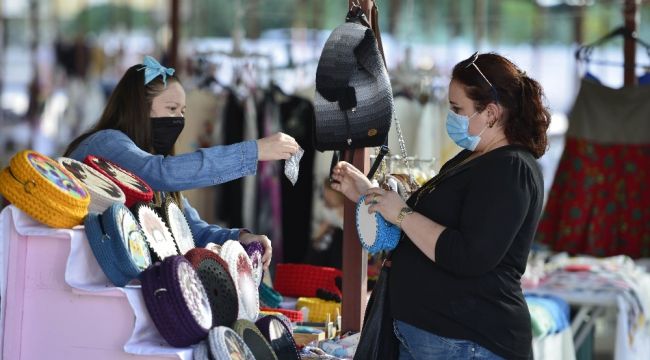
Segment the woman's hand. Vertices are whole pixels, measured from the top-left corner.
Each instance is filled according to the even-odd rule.
[[[342,193],[350,200],[357,203],[362,194],[372,187],[371,183],[364,174],[350,163],[342,161],[335,166],[333,170],[332,177],[336,182],[331,184],[332,188]]]
[[[297,152],[300,147],[294,138],[286,134],[280,132],[258,140],[257,139],[258,155],[258,160],[263,161],[287,159],[292,155]]]
[[[365,193],[364,203],[372,205],[368,209],[369,213],[377,212],[382,215],[383,218],[393,224],[397,225],[397,218],[402,208],[406,207],[407,205],[397,192],[393,191],[389,191],[376,187],[368,189]]]
[[[239,242],[246,245],[256,241],[260,242],[263,247],[264,251],[262,258],[263,265],[265,270],[267,271],[271,261],[272,253],[272,249],[271,242],[267,236],[263,235],[258,235],[242,231],[239,237]]]

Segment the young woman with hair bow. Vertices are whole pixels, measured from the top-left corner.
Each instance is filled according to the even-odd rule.
[[[202,148],[190,153],[175,155],[174,145],[185,124],[185,92],[173,69],[164,67],[154,59],[146,56],[143,64],[134,65],[127,70],[113,91],[99,120],[92,128],[71,142],[63,155],[81,161],[89,154],[107,159],[132,172],[150,185],[154,191],[174,197],[183,209],[193,234],[196,245],[201,247],[210,242],[221,244],[230,239],[238,240],[244,244],[259,241],[264,246],[263,263],[267,268],[270,263],[272,252],[270,240],[264,235],[257,235],[242,229],[226,229],[203,221],[197,212],[180,193],[181,191],[219,184],[256,173],[258,161],[286,160],[300,148],[292,137],[280,132],[262,139],[246,141],[230,145]]]

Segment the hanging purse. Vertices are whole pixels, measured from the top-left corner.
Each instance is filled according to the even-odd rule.
[[[334,29],[324,46],[318,65],[316,75],[316,90],[314,102],[315,115],[314,138],[315,148],[320,151],[333,150],[342,150],[380,146],[384,143],[390,129],[394,108],[391,85],[375,34],[368,26],[368,22],[361,8],[353,5],[346,18],[346,22]]]
[[[393,330],[393,320],[390,309],[390,301],[388,284],[391,264],[390,255],[384,261],[377,280],[374,287],[367,305],[360,337],[354,356],[354,360],[386,360],[397,359],[399,354],[399,341],[396,337]]]

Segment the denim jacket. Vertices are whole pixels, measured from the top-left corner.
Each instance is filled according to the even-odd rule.
[[[118,130],[101,130],[85,139],[72,152],[69,157],[81,161],[89,154],[104,158],[115,163],[138,176],[151,186],[154,191],[175,192],[224,183],[244,176],[256,174],[258,154],[256,141],[252,140],[225,146],[215,146],[180,155],[170,156],[153,155],[140,149],[127,135]],[[200,218],[198,213],[183,197],[183,208],[197,246],[202,248],[209,242],[221,244],[230,239],[237,240],[241,229],[228,229],[207,223]]]

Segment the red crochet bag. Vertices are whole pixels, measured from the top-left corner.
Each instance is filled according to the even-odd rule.
[[[274,283],[274,289],[284,296],[297,297],[317,297],[317,289],[323,289],[340,297],[342,296],[341,291],[337,285],[337,278],[342,278],[342,272],[335,268],[318,266],[303,264],[277,264]]]

